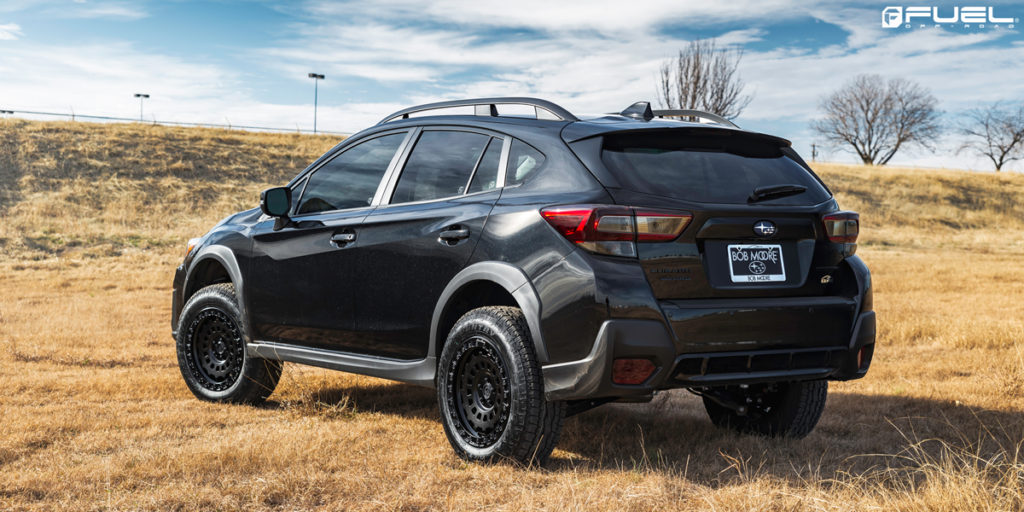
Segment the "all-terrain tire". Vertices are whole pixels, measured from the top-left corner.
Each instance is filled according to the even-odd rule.
[[[550,402],[545,399],[541,372],[523,313],[518,308],[503,306],[476,308],[463,316],[450,331],[440,358],[436,380],[440,410],[445,433],[456,453],[465,460],[491,462],[502,460],[512,460],[525,465],[544,464],[557,443],[566,411],[565,402]]]
[[[282,373],[282,366],[280,362],[253,357],[247,354],[246,344],[249,339],[236,298],[233,283],[220,283],[201,288],[189,299],[183,308],[178,325],[176,341],[177,355],[180,371],[188,387],[197,398],[208,401],[253,404],[262,403],[274,391]]]
[[[822,380],[813,381],[778,383],[770,385],[751,386],[745,390],[732,388],[726,392],[730,400],[748,407],[748,412],[741,416],[734,409],[724,406],[706,396],[702,399],[709,416],[716,426],[733,429],[740,432],[774,437],[803,438],[813,430],[820,418],[825,406],[829,382]]]

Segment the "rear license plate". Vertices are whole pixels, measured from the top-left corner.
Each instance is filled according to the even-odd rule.
[[[786,280],[781,245],[727,245],[730,263],[730,275],[733,283],[776,282],[782,282]]]

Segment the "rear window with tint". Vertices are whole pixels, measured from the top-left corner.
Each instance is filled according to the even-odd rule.
[[[807,191],[796,195],[761,200],[758,204],[795,205],[811,205],[821,203],[831,197],[827,189],[810,173],[794,160],[784,155],[775,143],[727,133],[703,136],[695,136],[645,132],[606,136],[602,156],[604,163],[617,177],[623,188],[633,191],[705,203],[745,204],[754,188],[778,185],[803,185]]]
[[[410,155],[393,194],[391,204],[429,200],[456,196],[464,194],[473,171],[490,140],[489,136],[476,133],[456,131],[431,131],[423,132]]]

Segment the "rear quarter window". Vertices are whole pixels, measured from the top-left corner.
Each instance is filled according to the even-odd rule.
[[[777,145],[729,134],[703,137],[699,136],[680,136],[670,133],[644,132],[606,136],[602,153],[602,161],[615,175],[623,188],[638,192],[704,203],[745,204],[755,188],[786,184],[806,186],[806,191],[797,195],[761,200],[759,204],[772,205],[813,205],[827,200],[832,196],[816,177],[794,160],[785,155]]]
[[[514,186],[522,183],[539,172],[544,164],[546,158],[542,153],[518,139],[513,139],[510,147],[508,164],[505,182],[506,186]]]

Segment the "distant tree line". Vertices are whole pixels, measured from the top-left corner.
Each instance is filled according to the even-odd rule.
[[[824,116],[811,124],[812,129],[833,146],[852,152],[866,165],[886,165],[901,149],[915,147],[934,150],[944,130],[937,100],[930,90],[913,81],[901,78],[886,78],[876,74],[863,74],[855,77],[837,90],[821,98],[819,106]],[[695,40],[661,66],[658,85],[659,99],[666,108],[703,110],[731,119],[738,117],[750,102],[753,96],[743,94],[745,85],[738,73],[742,50],[718,47],[714,40]],[[997,172],[1011,161],[1024,159],[1024,104],[994,102],[967,111],[953,129],[962,139],[955,153],[968,152],[990,159]]]

